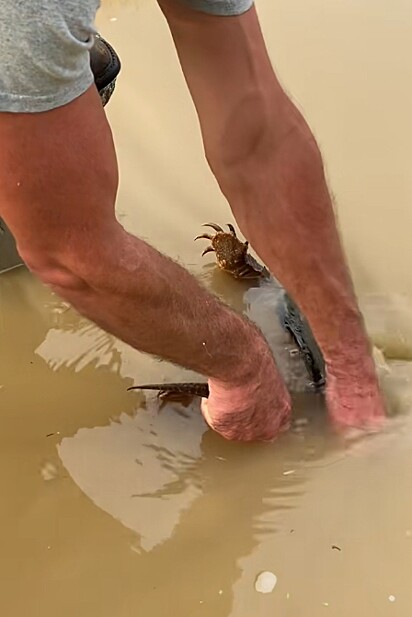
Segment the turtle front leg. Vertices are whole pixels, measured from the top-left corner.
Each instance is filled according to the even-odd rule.
[[[266,277],[269,275],[268,271],[249,255],[248,251],[249,243],[240,241],[237,237],[235,229],[233,225],[229,223],[227,225],[229,231],[225,232],[221,226],[215,223],[208,223],[203,226],[214,228],[216,233],[212,235],[205,233],[196,237],[195,240],[204,238],[211,241],[211,245],[203,251],[202,256],[211,252],[215,252],[217,264],[221,269],[238,279],[258,279]]]

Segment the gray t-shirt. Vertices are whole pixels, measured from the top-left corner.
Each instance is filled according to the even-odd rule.
[[[0,0],[0,112],[37,112],[46,111],[67,104],[85,92],[93,82],[89,61],[89,50],[93,44],[95,16],[100,5],[100,0]],[[238,15],[248,10],[253,5],[253,0],[182,0],[194,9],[218,15]]]

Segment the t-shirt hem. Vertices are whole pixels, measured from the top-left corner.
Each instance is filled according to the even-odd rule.
[[[196,10],[211,14],[223,16],[235,16],[240,15],[248,11],[254,4],[254,0],[229,0],[225,1],[219,0],[190,0],[190,5]]]
[[[60,88],[57,93],[38,96],[34,95],[20,95],[0,92],[0,112],[23,113],[38,113],[52,110],[70,103],[80,96],[85,93],[94,82],[93,74],[91,74],[78,81],[75,85],[71,84],[70,87]]]

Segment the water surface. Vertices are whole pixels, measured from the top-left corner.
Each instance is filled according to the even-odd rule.
[[[321,399],[298,392],[295,397],[296,428],[275,444],[244,446],[227,443],[209,431],[201,420],[196,402],[186,408],[173,404],[160,410],[154,397],[125,391],[134,382],[186,379],[188,372],[139,354],[82,319],[22,269],[0,276],[0,400],[3,427],[0,434],[1,612],[9,616],[116,617],[173,615],[223,617],[327,615],[331,617],[409,617],[412,598],[409,573],[412,567],[411,421],[412,399],[412,294],[410,229],[412,224],[410,160],[412,88],[411,47],[412,8],[405,0],[352,2],[260,0],[258,6],[271,57],[282,79],[310,122],[322,148],[352,272],[373,340],[387,355],[381,373],[394,415],[387,433],[346,447],[330,432]],[[276,290],[240,285],[212,268],[212,260],[199,258],[199,246],[191,241],[205,220],[232,221],[228,207],[204,161],[198,125],[165,23],[153,0],[106,1],[99,15],[99,27],[120,53],[124,65],[116,92],[107,109],[115,136],[121,172],[118,214],[125,226],[186,266],[219,296],[257,321],[279,353],[282,367],[296,391],[303,379],[286,350],[274,316]],[[264,570],[279,577],[274,592],[265,596],[255,592],[255,579]]]

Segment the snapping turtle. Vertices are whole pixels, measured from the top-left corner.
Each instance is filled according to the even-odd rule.
[[[248,251],[249,243],[240,241],[232,224],[227,224],[229,231],[225,232],[222,227],[214,223],[208,223],[203,226],[212,228],[216,233],[212,235],[207,233],[200,234],[194,239],[208,239],[212,243],[203,251],[202,256],[211,252],[215,252],[217,265],[223,270],[237,279],[274,279],[267,268],[259,263]],[[323,357],[307,322],[290,296],[285,292],[283,305],[280,307],[278,316],[282,325],[291,335],[304,361],[312,386],[317,390],[322,389],[325,383],[325,367]],[[191,396],[208,397],[209,391],[207,383],[196,382],[180,383],[146,384],[131,387],[127,390],[157,390],[159,398],[174,398],[179,400],[183,397]]]

